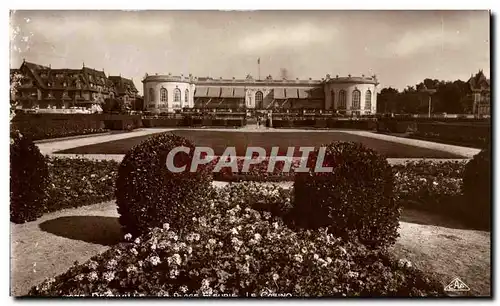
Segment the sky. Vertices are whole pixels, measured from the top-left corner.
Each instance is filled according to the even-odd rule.
[[[379,89],[389,86],[400,89],[428,78],[452,81],[458,79],[466,80],[480,69],[490,77],[490,15],[487,11],[233,11],[11,11],[11,68],[18,68],[24,60],[56,68],[79,68],[83,65],[115,75],[131,78],[142,94],[142,79],[145,74],[192,74],[199,77],[244,78],[248,73],[258,79],[257,59],[260,58],[260,78],[270,75],[279,79],[281,69],[286,68],[290,78],[323,79],[326,74],[344,76],[376,75],[380,82]]]

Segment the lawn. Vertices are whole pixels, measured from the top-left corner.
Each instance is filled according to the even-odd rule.
[[[279,155],[285,155],[288,147],[296,147],[295,156],[301,156],[298,147],[302,146],[317,147],[335,141],[349,141],[361,143],[367,147],[373,149],[389,158],[461,158],[461,156],[454,154],[422,147],[418,147],[385,140],[378,139],[334,131],[330,132],[289,132],[285,133],[281,132],[252,132],[181,130],[171,132],[177,135],[185,137],[190,140],[196,145],[210,147],[215,151],[215,155],[220,156],[228,146],[232,146],[236,147],[236,152],[238,156],[245,156],[246,148],[250,146],[255,146],[265,148],[268,156],[273,146],[279,146]],[[152,135],[146,135],[91,145],[83,146],[55,152],[58,153],[85,154],[125,154],[134,146],[140,143]]]

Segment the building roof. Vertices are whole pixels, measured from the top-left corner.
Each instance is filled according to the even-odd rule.
[[[486,78],[482,70],[478,70],[480,71],[473,76],[472,75],[468,82],[471,89],[472,90],[485,90],[489,91],[490,89],[490,80]]]
[[[104,92],[114,92],[119,91],[120,94],[128,89],[134,93],[138,92],[132,80],[120,77],[107,77],[104,71],[101,71],[84,66],[80,69],[54,69],[49,66],[45,66],[25,61],[24,61],[19,69],[11,69],[11,73],[18,71],[26,74],[36,82],[36,86],[42,89],[67,90],[88,90],[96,92],[100,90]],[[117,81],[115,83],[112,78]]]
[[[208,90],[208,92],[207,96],[210,97],[220,97],[221,89],[221,87],[209,87]]]
[[[125,78],[120,76],[109,76],[109,79],[114,85],[118,94],[124,94],[129,92],[136,93],[138,92],[133,81],[130,79]]]
[[[285,91],[285,98],[290,99],[297,99],[298,97],[298,90],[295,88],[286,88]]]
[[[195,93],[194,96],[195,98],[202,97],[208,97],[208,87],[197,86],[195,89]]]

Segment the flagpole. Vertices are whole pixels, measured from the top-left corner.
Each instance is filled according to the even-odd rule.
[[[258,59],[258,79],[260,80],[261,79],[260,76],[260,56]]]

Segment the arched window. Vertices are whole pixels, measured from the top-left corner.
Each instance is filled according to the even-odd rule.
[[[164,103],[168,102],[168,93],[167,89],[163,88],[161,88],[160,93],[160,102]]]
[[[356,89],[356,90],[353,91],[352,96],[352,109],[360,109],[360,91]]]
[[[261,91],[257,91],[259,92],[256,92],[255,97],[256,108],[261,109],[263,108],[263,93]]]
[[[339,108],[341,109],[345,109],[346,107],[346,94],[345,90],[341,90],[339,93]]]
[[[176,88],[174,91],[174,102],[181,102],[181,93],[180,89]]]
[[[365,96],[365,108],[366,110],[370,110],[371,108],[371,101],[372,95],[370,90],[367,90]]]
[[[331,94],[331,107],[329,108],[334,109],[335,107],[335,93],[332,89]]]
[[[154,90],[155,89],[151,88],[149,90],[149,100],[150,102],[154,102],[155,100],[154,94]]]
[[[185,91],[185,103],[188,104],[189,102],[189,91],[187,88]]]

